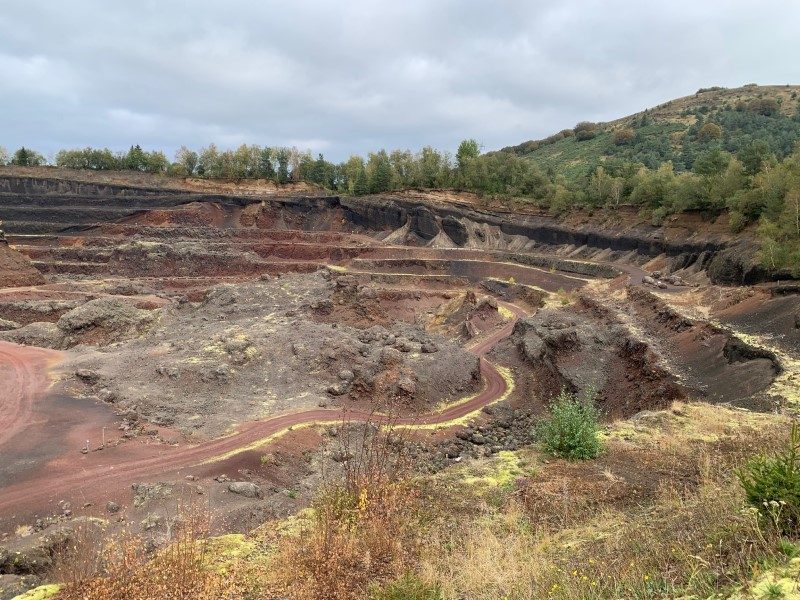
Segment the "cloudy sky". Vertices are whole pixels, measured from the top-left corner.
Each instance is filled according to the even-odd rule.
[[[24,143],[48,155],[63,147],[104,146],[117,150],[135,143],[173,153],[182,144],[198,148],[211,142],[227,148],[244,143],[299,146],[335,160],[381,147],[417,149],[427,144],[452,151],[464,137],[475,137],[488,150],[547,135],[582,120],[609,120],[712,85],[738,86],[747,83],[800,83],[797,63],[800,3],[793,0],[675,0],[667,2],[576,0],[345,0],[295,0],[291,3],[263,0],[173,0],[126,2],[111,0],[24,1],[0,0],[0,145],[13,149]]]

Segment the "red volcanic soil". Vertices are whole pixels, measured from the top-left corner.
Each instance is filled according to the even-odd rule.
[[[34,268],[27,257],[9,247],[4,238],[0,235],[0,287],[32,285],[44,283],[44,279],[41,273]]]
[[[20,460],[41,443],[46,453],[61,450],[43,466],[26,470],[22,466],[14,473],[6,473],[7,484],[0,491],[0,530],[7,529],[24,518],[53,513],[61,500],[98,505],[112,498],[119,499],[131,483],[154,478],[163,480],[178,476],[178,470],[196,466],[246,447],[293,426],[322,421],[340,421],[346,414],[338,409],[314,409],[280,415],[244,425],[233,435],[197,445],[182,447],[143,443],[140,439],[115,446],[109,429],[106,449],[81,454],[87,436],[94,448],[102,428],[113,424],[109,412],[84,401],[72,401],[62,398],[51,398],[47,406],[63,419],[61,423],[32,422],[28,416],[16,417],[15,433],[27,423],[26,436],[19,436],[2,446],[3,454]],[[495,367],[483,357],[495,344],[511,334],[515,320],[475,343],[470,351],[481,357],[480,370],[486,385],[481,392],[464,403],[452,405],[439,412],[393,420],[398,424],[431,424],[444,423],[475,411],[501,397],[507,389],[507,383]],[[1,347],[7,351],[0,358],[15,375],[16,388],[27,393],[8,395],[14,405],[30,405],[36,395],[46,389],[47,352],[8,344]],[[380,421],[381,417],[368,412],[349,410],[345,416],[351,421]],[[503,304],[519,317],[525,312],[513,305]],[[58,407],[73,411],[77,419],[58,412]],[[48,427],[57,429],[54,435],[48,436]]]
[[[31,420],[34,402],[49,388],[50,382],[47,373],[48,367],[60,360],[61,354],[55,351],[23,346],[0,341],[0,379],[3,385],[0,391],[0,448],[29,425]]]

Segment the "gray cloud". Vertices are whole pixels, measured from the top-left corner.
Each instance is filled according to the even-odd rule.
[[[0,144],[12,149],[24,143],[49,154],[60,148],[90,145],[123,149],[134,143],[173,152],[181,143],[196,147],[213,142],[226,147],[245,143],[307,147],[336,160],[382,147],[416,149],[428,143],[451,151],[463,137],[476,137],[488,150],[549,134],[584,119],[607,120],[692,92],[702,86],[797,82],[795,51],[800,5],[790,0],[641,2],[616,0],[500,0],[494,3],[465,0],[347,1],[310,0],[291,3],[251,0],[116,3],[84,0],[56,3],[45,0],[9,3],[0,13]]]

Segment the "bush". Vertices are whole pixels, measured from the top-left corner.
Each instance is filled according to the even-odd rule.
[[[288,598],[299,600],[350,600],[367,597],[370,587],[377,582],[393,581],[408,570],[417,551],[417,492],[410,484],[406,470],[405,441],[390,428],[369,433],[371,424],[352,429],[345,421],[339,429],[337,455],[351,457],[342,463],[340,477],[323,483],[312,505],[313,518],[297,537],[287,536],[279,542],[276,559],[275,582]],[[390,599],[403,596],[383,596]]]
[[[592,122],[584,121],[577,124],[574,129],[574,135],[578,141],[585,141],[594,138],[598,132],[598,124]]]
[[[628,128],[624,128],[618,130],[614,132],[613,139],[613,143],[618,146],[628,144],[636,139],[636,132],[632,129]]]
[[[780,110],[780,106],[775,98],[758,98],[750,101],[747,105],[747,110],[759,114],[766,116],[776,115]]]
[[[563,389],[557,398],[553,400],[550,407],[550,417],[541,422],[537,430],[537,435],[545,450],[552,455],[570,460],[583,460],[597,458],[601,448],[598,433],[599,412],[594,403],[594,392],[589,391],[580,399]]]
[[[698,140],[704,141],[717,140],[722,137],[722,128],[715,123],[709,122],[703,125],[700,129],[698,133]]]
[[[783,451],[770,456],[761,455],[752,459],[743,467],[737,471],[737,476],[745,492],[748,503],[759,511],[762,516],[770,520],[781,533],[789,535],[797,533],[800,528],[800,427],[793,423],[787,446]]]
[[[442,596],[438,586],[435,587],[424,583],[418,577],[411,573],[408,573],[401,578],[391,583],[380,589],[375,590],[371,593],[370,600],[442,600]]]
[[[243,597],[242,582],[230,573],[212,567],[214,556],[208,553],[203,538],[207,531],[207,515],[200,509],[180,508],[174,522],[173,536],[168,545],[151,556],[146,550],[145,540],[125,530],[106,543],[91,530],[79,531],[71,543],[54,556],[54,570],[50,575],[64,583],[57,597],[62,600],[174,600],[190,598],[194,600],[214,600]]]

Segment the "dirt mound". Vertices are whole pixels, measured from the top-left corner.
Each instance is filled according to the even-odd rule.
[[[468,291],[456,295],[453,299],[440,307],[427,321],[426,325],[429,330],[465,340],[471,339],[498,326],[504,320],[499,313],[496,300],[490,297],[479,299],[473,291]]]
[[[328,305],[342,289],[328,271],[310,275],[288,275],[265,281],[216,286],[200,304],[183,301],[164,310],[158,324],[140,338],[81,357],[71,363],[74,369],[87,369],[98,375],[84,387],[83,394],[100,396],[158,425],[170,425],[205,436],[220,435],[234,424],[285,411],[335,403],[355,404],[377,408],[392,404],[409,412],[469,394],[478,384],[478,359],[458,346],[410,324],[400,322],[359,329],[340,323],[323,323],[310,317],[322,306]]]
[[[44,283],[44,277],[31,263],[27,257],[9,247],[3,236],[2,229],[0,229],[0,288],[5,287],[27,286],[38,285]],[[0,220],[0,227],[3,225]]]
[[[15,321],[22,324],[47,321],[55,322],[65,313],[78,307],[82,301],[75,299],[58,298],[24,299],[1,297],[0,302],[0,316],[5,319]]]
[[[539,289],[529,286],[491,278],[487,278],[480,283],[482,287],[494,295],[508,302],[522,303],[533,309],[543,306],[546,293]]]
[[[150,327],[158,318],[158,311],[146,310],[136,308],[133,302],[112,298],[97,298],[81,304],[63,313],[55,323],[48,321],[32,322],[25,326],[0,333],[0,339],[18,343],[56,349],[65,349],[80,344],[103,345],[128,339],[140,335]]]

